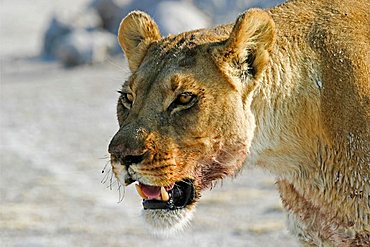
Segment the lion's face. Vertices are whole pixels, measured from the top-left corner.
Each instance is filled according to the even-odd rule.
[[[118,180],[125,185],[135,183],[139,195],[143,198],[144,216],[149,224],[160,230],[168,230],[183,225],[188,219],[203,189],[211,187],[214,181],[236,173],[241,167],[246,157],[253,135],[254,122],[253,115],[248,112],[254,85],[250,84],[249,89],[233,82],[223,72],[217,64],[218,51],[228,36],[226,29],[220,34],[216,35],[199,31],[161,39],[155,23],[145,14],[138,12],[133,12],[121,22],[119,41],[127,56],[132,74],[121,89],[117,109],[120,128],[109,145],[113,170]]]

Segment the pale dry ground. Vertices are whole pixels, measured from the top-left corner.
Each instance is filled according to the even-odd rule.
[[[1,0],[0,13],[1,19],[0,46],[1,64],[0,113],[0,246],[23,246],[27,247],[52,246],[113,246],[133,247],[154,246],[297,246],[296,242],[285,230],[285,218],[272,177],[259,170],[245,169],[243,173],[234,180],[227,180],[222,187],[218,186],[212,192],[206,192],[199,205],[192,224],[184,233],[167,238],[159,238],[151,235],[140,218],[141,203],[132,186],[127,188],[124,202],[117,204],[118,194],[115,189],[111,191],[99,182],[103,177],[101,170],[107,161],[107,145],[117,128],[115,112],[116,93],[127,73],[120,59],[108,62],[106,64],[67,70],[56,64],[42,62],[35,58],[40,45],[40,34],[49,15],[55,6],[66,11],[87,1],[11,0]]]

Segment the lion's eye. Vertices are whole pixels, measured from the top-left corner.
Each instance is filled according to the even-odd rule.
[[[126,94],[125,96],[128,102],[130,102],[132,105],[133,99],[134,99],[132,94]]]
[[[121,95],[120,99],[124,107],[127,107],[125,108],[130,109],[132,106],[134,99],[134,98],[133,94],[120,91],[118,91]]]
[[[182,92],[184,93],[179,94],[171,104],[169,105],[168,110],[171,114],[173,114],[177,112],[192,108],[193,106],[197,104],[198,100],[198,96],[190,92]]]
[[[175,101],[176,104],[179,105],[186,105],[190,103],[195,99],[195,95],[194,95],[190,93],[186,92],[187,93],[183,93],[179,95],[178,96]]]

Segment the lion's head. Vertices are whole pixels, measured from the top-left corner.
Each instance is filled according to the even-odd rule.
[[[132,74],[122,87],[117,107],[118,120],[120,128],[111,141],[109,148],[113,170],[118,180],[125,185],[135,182],[138,192],[143,198],[144,218],[157,229],[168,230],[176,228],[186,223],[203,190],[212,186],[214,181],[237,173],[247,156],[251,144],[255,124],[253,115],[250,110],[253,93],[269,60],[269,52],[273,46],[275,34],[274,23],[268,13],[254,8],[241,15],[233,26],[227,25],[208,30],[199,30],[162,38],[155,22],[145,13],[136,11],[131,13],[121,22],[118,40],[127,57]]]

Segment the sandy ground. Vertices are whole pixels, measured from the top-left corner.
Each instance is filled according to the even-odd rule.
[[[205,193],[197,209],[192,225],[183,233],[168,238],[154,237],[146,228],[140,217],[141,203],[132,186],[126,189],[124,201],[118,204],[118,194],[116,185],[111,190],[101,182],[104,176],[101,172],[107,161],[107,144],[117,129],[115,114],[116,91],[127,75],[127,70],[121,59],[110,60],[104,64],[73,69],[66,69],[57,64],[43,62],[37,57],[44,28],[53,11],[74,11],[88,1],[10,0],[0,0],[1,27],[0,36],[1,74],[0,103],[0,246],[34,247],[45,246],[164,246],[297,246],[296,242],[285,229],[285,218],[273,178],[259,170],[246,169],[234,180],[228,180],[211,191]]]

